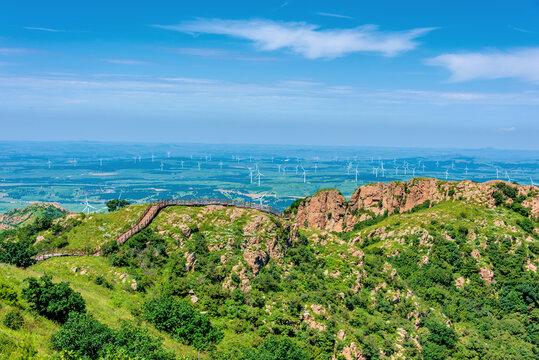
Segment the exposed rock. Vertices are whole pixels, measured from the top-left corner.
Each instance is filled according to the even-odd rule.
[[[497,190],[495,186],[499,181],[518,188],[519,192],[527,197],[532,190],[532,186],[520,186],[507,183],[500,180],[478,183],[467,180],[458,182],[450,181],[442,181],[430,178],[415,178],[407,182],[375,183],[359,187],[353,193],[347,207],[345,197],[337,190],[327,190],[321,191],[308,198],[299,206],[295,221],[300,226],[306,225],[313,228],[339,232],[351,230],[355,224],[366,219],[384,214],[401,213],[409,211],[415,207],[429,201],[431,204],[446,200],[462,199],[466,202],[477,202],[488,207],[495,207],[492,193]],[[532,216],[539,216],[539,194],[523,202],[523,205],[531,210]],[[472,232],[469,237],[473,240],[476,234]]]
[[[136,291],[138,287],[138,285],[136,281],[134,280],[133,279],[131,284],[132,285],[130,285],[133,291]]]
[[[325,314],[326,312],[326,311],[323,306],[317,304],[313,304],[312,306],[311,304],[311,308],[314,313],[318,315]]]
[[[346,335],[345,330],[342,329],[338,331],[336,335],[336,338],[342,341],[344,340]]]
[[[530,259],[528,259],[526,265],[525,263],[524,268],[528,271],[533,271],[535,273],[537,271],[537,267],[536,265],[532,263]]]
[[[483,280],[484,280],[487,285],[491,284],[494,280],[494,274],[492,270],[486,267],[484,267],[480,269],[479,274],[482,279]]]
[[[471,253],[471,255],[474,259],[478,259],[482,257],[481,256],[480,253],[478,249],[473,249]]]
[[[254,275],[257,275],[261,267],[265,265],[269,260],[269,256],[265,251],[261,250],[255,250],[245,249],[243,255],[244,259],[251,268]]]
[[[361,349],[357,346],[355,342],[351,342],[350,346],[345,346],[342,351],[342,354],[346,360],[365,360],[365,358],[362,353]]]
[[[191,295],[190,300],[192,303],[197,303],[199,299],[198,298],[196,295]]]
[[[41,235],[38,235],[36,238],[34,245],[40,242],[45,240],[45,237]]]
[[[308,311],[302,314],[302,321],[306,323],[309,328],[315,329],[319,331],[324,331],[326,330],[326,326],[325,324],[316,322],[311,314]]]
[[[455,286],[459,289],[463,288],[465,284],[469,284],[470,283],[470,279],[465,279],[462,277],[458,277],[460,278],[455,279]]]
[[[194,252],[187,252],[183,255],[186,259],[186,271],[189,272],[193,271],[195,270],[195,266],[198,261]]]
[[[533,198],[525,200],[522,204],[526,208],[530,209],[531,215],[531,216],[536,218],[539,217],[539,194],[538,194],[533,197]],[[534,188],[537,190],[537,187]]]
[[[256,233],[260,231],[263,226],[263,224],[270,222],[269,218],[267,216],[263,215],[258,215],[253,217],[253,219],[246,224],[243,229],[244,234],[248,235]]]
[[[325,229],[331,231],[343,231],[343,223],[346,207],[346,199],[338,190],[334,189],[330,190],[321,190],[311,197],[305,199],[303,203],[299,206],[296,218],[296,223],[302,226],[306,225],[318,229]]]

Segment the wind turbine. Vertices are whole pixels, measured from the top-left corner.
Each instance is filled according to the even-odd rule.
[[[445,176],[446,181],[448,178],[448,169],[446,169]]]
[[[201,168],[201,164],[202,163],[198,162],[198,169],[200,172]]]
[[[221,170],[222,170],[223,162],[221,161],[220,160],[219,165]]]
[[[264,197],[269,193],[267,192],[262,195],[258,197],[258,198],[260,205],[263,205],[263,201],[262,201]]]
[[[102,167],[102,159],[100,159],[100,167]]]
[[[283,165],[279,164],[278,167],[278,171],[280,174],[281,170],[281,166]]]
[[[358,180],[358,176],[359,170],[358,172],[358,168],[356,165],[355,172],[355,180],[356,184]]]
[[[85,211],[88,215],[90,213],[90,209],[92,209],[96,210],[96,208],[89,204],[87,197],[86,198],[85,203],[85,207],[83,211],[84,213]]]
[[[499,179],[499,170],[500,169],[496,168],[496,179]]]
[[[181,169],[184,169],[184,162],[185,161],[181,160]]]
[[[465,173],[466,177],[468,174],[468,168],[466,164]]]
[[[535,186],[534,182],[533,181],[532,177],[530,177],[531,186]]]
[[[251,168],[247,168],[249,169],[250,177],[250,182],[252,185],[253,181],[253,170]]]
[[[170,158],[171,153],[169,150],[167,153],[167,158]]]
[[[415,177],[415,168],[412,168],[412,177]]]
[[[48,167],[50,170],[51,166],[51,162],[49,158],[48,163]]]
[[[397,177],[398,173],[398,170],[399,166],[396,166],[395,169],[395,174]]]
[[[160,162],[160,167],[161,171],[163,171],[164,165],[163,161]]]
[[[256,176],[258,180],[258,185],[260,188],[260,185],[261,177],[264,176],[258,169],[257,172]]]
[[[317,173],[317,170],[318,166],[316,163],[314,166],[314,172]]]
[[[77,165],[77,160],[75,157],[73,160],[73,166],[76,167]]]
[[[307,172],[304,168],[303,170],[303,174],[302,172],[303,178],[303,182],[306,183],[306,172]]]
[[[154,162],[154,156],[153,152],[151,156],[152,162]]]

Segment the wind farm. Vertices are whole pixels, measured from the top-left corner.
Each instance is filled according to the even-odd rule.
[[[58,143],[56,147],[41,148],[39,143],[28,144],[34,155],[29,158],[24,151],[18,152],[6,142],[0,145],[3,151],[0,160],[0,210],[4,211],[42,201],[56,202],[70,210],[88,213],[104,211],[106,201],[121,197],[137,204],[164,198],[211,198],[220,197],[242,201],[263,201],[268,205],[283,210],[295,200],[326,188],[336,188],[348,197],[359,186],[376,182],[408,181],[416,177],[429,177],[447,181],[467,180],[481,182],[499,179],[524,185],[536,184],[539,178],[538,154],[533,152],[498,152],[491,150],[424,149],[319,147],[219,145],[197,144],[128,144],[121,146],[104,143],[79,145]]]

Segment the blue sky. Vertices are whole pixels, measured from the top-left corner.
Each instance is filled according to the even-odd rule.
[[[0,3],[0,140],[80,140],[343,145],[539,149],[539,2],[529,1],[290,1],[33,1],[19,0]]]

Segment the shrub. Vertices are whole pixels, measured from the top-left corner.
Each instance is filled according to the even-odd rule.
[[[524,218],[522,219],[518,219],[516,222],[518,226],[519,226],[525,231],[529,233],[533,233],[534,231],[534,225],[533,221],[528,218]]]
[[[13,330],[17,330],[21,328],[24,324],[24,320],[22,316],[19,311],[13,310],[9,312],[8,312],[4,318],[3,323],[8,328]]]
[[[288,338],[284,338],[280,339],[275,336],[270,336],[264,340],[264,342],[255,350],[246,350],[239,358],[239,360],[304,360],[309,358],[308,354],[292,341]]]
[[[18,294],[11,284],[3,282],[4,281],[0,280],[0,299],[4,301],[6,303],[10,305],[16,305],[18,302]]]
[[[127,356],[126,359],[133,359],[138,358],[146,360],[171,360],[175,359],[174,354],[162,348],[162,341],[158,338],[148,333],[148,330],[135,327],[128,323],[123,323],[120,330],[114,332],[113,344],[108,348],[117,349],[121,349],[123,353]]]
[[[12,241],[7,241],[0,244],[0,262],[12,264],[16,266],[25,268],[32,265],[37,261],[31,258],[37,254],[37,252],[33,246],[24,241],[20,241],[16,242]]]
[[[169,333],[177,339],[194,346],[197,350],[210,350],[213,346],[221,341],[223,337],[223,333],[212,326],[208,315],[199,313],[193,309],[191,305],[184,301],[180,301],[168,296],[163,296],[149,301],[144,304],[144,313],[143,317],[154,325],[158,329]]]
[[[103,351],[105,346],[113,342],[113,332],[109,327],[101,323],[88,314],[72,312],[65,323],[58,332],[52,335],[51,340],[51,344],[54,349],[61,350],[73,351],[78,355],[82,357],[87,357],[91,359],[96,359]]]
[[[29,278],[25,279],[26,285],[22,292],[22,297],[29,302],[32,308],[42,315],[52,320],[60,322],[66,322],[70,312],[76,312],[80,313],[85,312],[85,302],[80,293],[76,292],[70,288],[67,282],[56,284],[52,282],[52,277],[48,275],[44,275],[39,280],[35,278]]]

